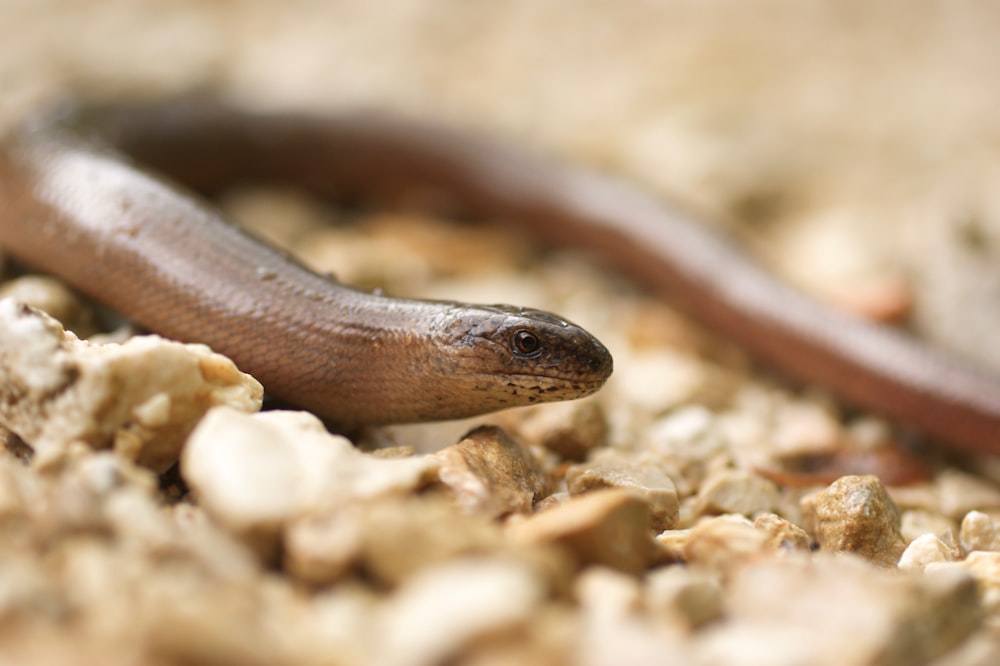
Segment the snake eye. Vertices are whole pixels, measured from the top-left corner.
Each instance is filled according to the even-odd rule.
[[[540,351],[541,347],[541,342],[538,336],[529,330],[522,329],[515,332],[512,337],[513,346],[515,351],[522,355],[529,356]]]

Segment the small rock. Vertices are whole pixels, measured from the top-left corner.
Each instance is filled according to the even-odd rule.
[[[630,492],[615,490],[603,490],[576,497],[565,503],[510,526],[507,531],[509,536],[516,544],[556,544],[568,550],[580,565],[601,564],[626,573],[639,574],[647,568],[654,552],[650,536],[650,513],[648,504]]]
[[[837,480],[827,488],[806,497],[801,501],[805,529],[812,534],[822,549],[835,552],[852,552],[883,566],[895,566],[906,546],[900,531],[900,512],[876,476],[846,476]]]
[[[72,331],[80,338],[86,338],[97,332],[97,319],[93,310],[83,302],[79,296],[71,290],[62,282],[52,277],[39,275],[24,275],[3,283],[0,287],[0,298],[9,298],[45,312],[58,321],[67,329]]]
[[[996,525],[988,515],[979,511],[969,511],[962,520],[959,535],[960,544],[967,554],[975,551],[992,551],[997,550],[997,530]]]
[[[496,517],[513,513],[530,513],[536,501],[548,494],[552,482],[531,452],[500,429],[493,426],[482,426],[470,432],[457,444],[440,451],[434,455],[441,465],[438,472],[441,483],[451,490],[456,502],[463,510]]]
[[[283,564],[286,570],[297,579],[311,585],[327,585],[343,577],[361,557],[363,546],[363,531],[358,511],[342,511],[334,514],[307,517],[292,521],[287,527],[284,535]]]
[[[329,434],[317,418],[308,413],[274,411],[250,415],[225,407],[218,407],[208,413],[191,435],[181,459],[181,474],[198,496],[206,511],[228,528],[265,552],[274,551],[281,528],[292,518],[333,513],[355,501],[408,493],[435,480],[437,461],[429,456],[382,459],[360,452],[345,438]]]
[[[733,570],[726,598],[727,621],[701,634],[700,663],[720,664],[727,663],[783,665],[808,664],[832,666],[874,664],[893,666],[927,663],[955,647],[980,625],[981,612],[976,601],[975,587],[967,577],[959,575],[909,574],[886,571],[855,557],[822,554],[790,553],[781,558],[765,558]]]
[[[763,531],[769,535],[768,547],[775,549],[785,549],[810,550],[811,540],[807,532],[790,521],[775,514],[766,513],[757,516],[753,522],[753,527]]]
[[[982,605],[991,615],[1000,612],[1000,552],[994,551],[975,551],[968,554],[964,560],[953,562],[946,562],[929,564],[925,570],[929,572],[957,570],[970,574],[976,580]]]
[[[381,636],[379,654],[372,662],[394,666],[416,666],[449,663],[460,651],[471,649],[477,641],[495,638],[529,622],[548,592],[547,586],[531,569],[513,561],[494,558],[472,558],[452,561],[427,570],[406,582],[384,608],[379,624],[377,635]]]
[[[934,534],[925,534],[911,541],[902,554],[898,563],[899,569],[909,569],[922,570],[931,563],[955,561],[960,555],[954,548],[950,547]]]
[[[725,573],[774,549],[770,545],[772,540],[767,532],[754,528],[750,522],[741,516],[734,515],[711,518],[699,523],[689,531],[682,549],[684,561],[692,565],[698,565],[715,572]]]
[[[647,609],[654,613],[662,616],[686,629],[693,629],[719,617],[723,609],[722,587],[718,578],[705,571],[682,566],[669,566],[656,569],[646,577],[644,601]]]
[[[362,533],[361,564],[369,576],[387,586],[397,585],[421,571],[455,558],[484,554],[499,550],[504,544],[502,531],[495,522],[482,515],[463,513],[444,498],[431,495],[424,497],[392,497],[367,504],[360,512],[359,522]]]
[[[650,461],[632,461],[615,454],[599,456],[584,464],[571,466],[566,472],[566,484],[571,495],[577,495],[601,489],[618,489],[633,492],[648,504],[651,512],[652,528],[657,532],[675,527],[678,521],[679,503],[677,492],[671,479]]]
[[[584,461],[591,451],[607,444],[608,424],[604,411],[599,402],[592,400],[577,400],[545,405],[545,409],[535,409],[518,427],[519,434],[528,442],[541,446],[565,460]]]
[[[740,514],[752,518],[755,514],[775,511],[780,503],[780,492],[774,483],[751,472],[743,470],[723,470],[710,475],[704,482],[699,491],[695,511],[697,515]]]
[[[75,443],[84,442],[94,448],[113,447],[120,455],[160,472],[174,464],[185,439],[205,412],[214,405],[226,404],[245,411],[255,411],[261,406],[262,386],[250,376],[240,372],[232,362],[202,345],[185,345],[153,336],[138,336],[122,344],[95,345],[78,339],[46,314],[10,300],[0,300],[0,422],[34,448],[37,465],[52,464]]]
[[[902,512],[901,525],[901,533],[905,541],[909,542],[925,534],[934,534],[944,539],[945,535],[956,533],[958,526],[952,519],[937,513],[920,510],[907,510]]]

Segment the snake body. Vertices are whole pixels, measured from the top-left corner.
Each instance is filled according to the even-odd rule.
[[[25,263],[52,273],[153,330],[178,339],[206,342],[260,379],[269,392],[337,422],[353,425],[448,418],[538,401],[577,397],[596,391],[612,371],[609,352],[587,332],[551,314],[511,307],[392,299],[364,293],[315,274],[223,221],[184,188],[210,194],[241,178],[288,181],[323,194],[398,197],[417,193],[446,196],[469,212],[517,226],[548,244],[585,248],[771,364],[800,379],[825,386],[849,402],[906,423],[947,444],[970,451],[1000,453],[1000,380],[910,337],[819,304],[777,280],[719,234],[619,180],[528,155],[493,141],[411,122],[368,115],[326,117],[245,113],[206,104],[105,111],[89,122],[48,116],[15,130],[0,147],[0,245]],[[140,163],[183,184],[180,188],[134,166]]]

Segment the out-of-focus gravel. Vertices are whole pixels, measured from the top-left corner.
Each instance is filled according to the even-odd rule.
[[[330,434],[308,413],[258,412],[261,386],[205,347],[97,330],[97,313],[60,284],[30,276],[6,281],[3,293],[55,316],[0,300],[0,413],[6,450],[0,457],[0,662],[45,664],[650,664],[988,664],[1000,659],[996,629],[1000,615],[1000,466],[988,459],[913,461],[895,448],[902,431],[867,414],[846,414],[817,387],[791,387],[760,370],[734,349],[582,256],[539,250],[490,226],[454,223],[408,212],[345,213],[295,192],[257,187],[228,192],[219,203],[228,213],[346,281],[399,294],[525,304],[554,310],[594,331],[615,354],[616,373],[594,398],[452,423],[386,428],[354,443]],[[0,5],[0,125],[60,96],[130,99],[209,91],[256,107],[379,107],[509,137],[527,147],[621,174],[734,230],[794,281],[871,317],[910,316],[922,333],[990,364],[1000,355],[992,341],[1000,276],[995,259],[999,88],[992,84],[1000,48],[991,34],[1000,5],[911,3],[681,2],[581,3],[525,0],[494,5],[426,1],[237,3],[16,0]]]

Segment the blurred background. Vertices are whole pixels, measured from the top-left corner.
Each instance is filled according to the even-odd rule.
[[[511,0],[500,4],[449,0],[186,0],[0,0],[0,128],[58,99],[131,100],[209,94],[259,108],[378,108],[503,137],[536,151],[622,175],[714,224],[727,227],[789,279],[818,294],[878,314],[879,309],[905,313],[923,336],[1000,368],[1000,347],[993,340],[1000,321],[1000,93],[1000,2],[736,0]]]

